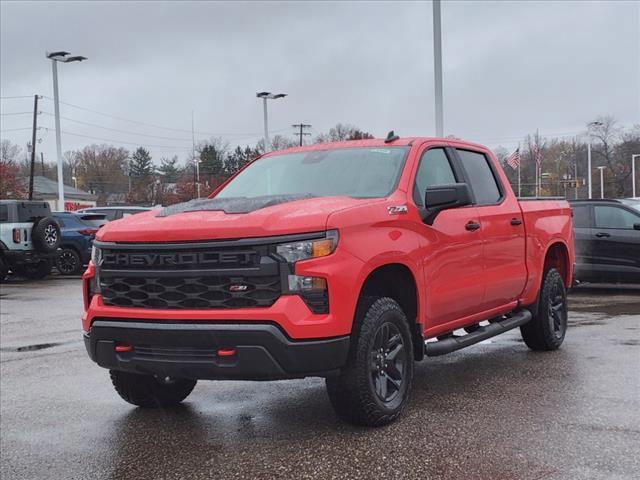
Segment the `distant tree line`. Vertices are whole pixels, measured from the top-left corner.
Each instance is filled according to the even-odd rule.
[[[73,186],[75,177],[78,188],[97,194],[100,205],[115,201],[141,205],[172,204],[197,197],[196,174],[196,161],[199,171],[201,196],[205,196],[244,166],[265,152],[263,139],[253,145],[231,148],[224,138],[212,138],[196,144],[195,155],[190,152],[182,161],[177,156],[154,159],[146,148],[140,147],[132,151],[110,145],[89,145],[80,150],[65,152],[63,172],[65,184]],[[604,166],[605,196],[622,197],[631,195],[631,153],[640,153],[640,124],[628,129],[621,128],[612,117],[600,117],[589,123],[584,135],[571,138],[544,138],[535,133],[526,136],[520,146],[522,196],[535,194],[535,169],[534,152],[539,149],[542,160],[541,194],[583,198],[587,196],[587,141],[590,136],[592,144],[593,194],[599,196],[599,176],[594,173],[597,166]],[[0,198],[25,198],[28,186],[24,180],[29,175],[30,164],[24,150],[4,139],[0,149]],[[368,139],[374,136],[352,125],[339,123],[327,131],[316,136],[312,143]],[[515,148],[496,147],[495,152],[502,164],[515,192],[517,192],[517,172],[504,162]],[[268,150],[279,150],[297,146],[296,140],[276,134],[271,140]],[[58,177],[55,163],[37,163],[35,173],[54,180]]]

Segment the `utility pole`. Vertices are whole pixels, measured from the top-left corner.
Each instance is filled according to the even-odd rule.
[[[443,87],[442,64],[441,22],[441,0],[433,0],[433,25],[434,47],[434,75],[435,97],[435,111],[436,137],[443,137]]]
[[[33,194],[34,172],[35,165],[36,145],[37,118],[38,114],[38,101],[39,97],[36,93],[34,96],[34,105],[33,118],[32,135],[31,156],[30,169],[29,192],[29,200],[33,200]]]
[[[197,198],[200,198],[200,179],[199,166],[200,160],[195,158],[195,142],[194,119],[194,112],[192,109],[192,153],[193,159],[195,166],[195,174],[196,188]]]
[[[300,136],[299,137],[299,146],[303,146],[303,136],[310,136],[311,134],[312,133],[304,132],[304,129],[313,127],[311,126],[313,125],[300,123],[301,124],[293,124],[292,127],[300,130],[295,134]]]

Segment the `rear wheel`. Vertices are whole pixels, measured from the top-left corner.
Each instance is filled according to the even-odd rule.
[[[539,303],[537,313],[531,321],[520,327],[523,339],[528,347],[533,350],[555,350],[562,344],[566,333],[568,316],[567,300],[566,291],[563,278],[557,270],[552,268],[546,272],[540,293]]]
[[[148,375],[142,375],[133,373],[111,370],[110,375],[113,386],[122,399],[134,405],[145,408],[154,408],[175,406],[184,400],[193,390],[198,380],[188,379],[178,379],[167,377],[159,377]]]
[[[375,299],[367,299],[368,308],[363,308],[356,320],[359,328],[355,336],[347,365],[339,376],[326,378],[327,391],[331,402],[337,414],[342,418],[354,424],[369,426],[380,426],[390,423],[400,415],[408,400],[413,374],[413,350],[408,322],[404,313],[395,300],[384,297]]]
[[[80,257],[76,251],[70,248],[66,248],[61,251],[56,260],[56,267],[61,274],[66,275],[72,275],[80,273],[82,267],[82,263]]]

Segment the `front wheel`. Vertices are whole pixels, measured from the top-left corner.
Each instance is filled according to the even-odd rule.
[[[523,340],[531,350],[555,350],[562,344],[566,333],[568,316],[567,297],[563,278],[556,269],[551,268],[546,272],[541,289],[537,314],[527,323],[520,327]]]
[[[326,378],[326,385],[329,398],[337,414],[350,423],[367,426],[380,426],[390,423],[400,415],[408,400],[413,374],[413,350],[408,321],[403,311],[397,302],[390,298],[383,297],[375,299],[366,299],[367,308],[363,308],[356,319],[356,332],[347,365],[339,376]]]
[[[8,267],[2,257],[0,257],[0,283],[3,283],[7,278],[9,271]]]
[[[159,377],[148,375],[143,375],[120,371],[111,370],[110,375],[113,386],[122,399],[134,405],[145,408],[154,408],[175,406],[184,400],[193,390],[198,380],[163,377]]]

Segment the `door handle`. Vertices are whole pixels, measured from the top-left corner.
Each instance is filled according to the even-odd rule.
[[[599,238],[605,238],[610,237],[610,233],[600,232],[595,235],[595,236]]]
[[[478,223],[473,221],[469,221],[465,226],[465,229],[469,231],[474,231],[479,229],[480,228],[480,224]]]
[[[511,218],[510,224],[513,226],[518,226],[522,224],[522,222],[521,220],[517,218],[513,218],[512,220]]]

